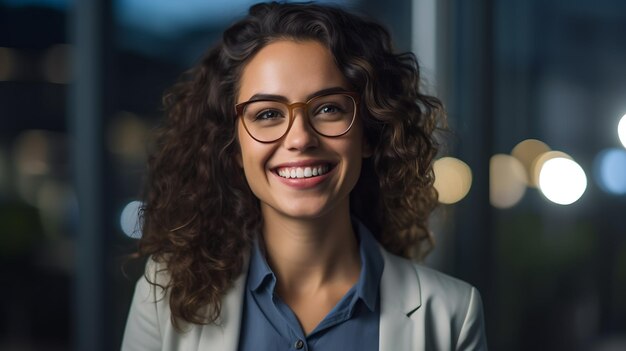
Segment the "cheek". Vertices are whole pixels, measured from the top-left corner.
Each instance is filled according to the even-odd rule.
[[[248,145],[244,142],[240,142],[239,164],[243,173],[244,178],[247,184],[251,187],[254,193],[255,186],[254,180],[259,178],[256,174],[258,166],[255,166],[255,158],[251,150]]]
[[[251,179],[259,179],[259,173],[265,171],[265,166],[272,152],[272,146],[263,144],[251,139],[243,127],[238,130],[238,140],[239,146],[238,163],[243,169],[249,184]]]
[[[241,123],[240,121],[237,125],[237,142],[239,146],[239,152],[237,156],[238,163],[244,170],[246,174],[253,172],[258,168],[259,163],[263,157],[264,152],[263,150],[265,145],[257,142],[250,137]]]
[[[352,135],[349,139],[335,145],[334,148],[337,152],[341,154],[346,164],[346,179],[351,183],[356,181],[360,175],[361,168],[364,152],[362,140],[358,134],[356,135]]]
[[[363,157],[368,157],[371,152],[368,144],[365,137],[363,129],[360,123],[357,123],[350,132],[355,132],[351,136],[351,140],[348,153],[350,154],[350,158],[355,162],[361,163]]]
[[[268,156],[271,152],[266,145],[263,145],[253,140],[246,135],[240,135],[240,152],[239,156],[240,164],[244,179],[251,191],[257,199],[261,199],[267,197],[268,185],[268,175],[266,172],[266,167]]]

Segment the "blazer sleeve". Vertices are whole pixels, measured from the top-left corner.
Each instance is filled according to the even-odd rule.
[[[470,296],[467,311],[459,334],[459,338],[456,344],[457,345],[456,350],[487,350],[487,345],[484,324],[484,319],[482,301],[479,293],[477,289],[471,286]]]
[[[159,287],[155,286],[148,281],[147,276],[152,277],[151,281],[156,281],[157,271],[157,264],[149,257],[146,267],[146,273],[137,281],[128,317],[121,348],[122,351],[157,351],[162,349],[162,342],[159,326],[158,301],[165,298],[164,294],[156,292],[163,290]]]

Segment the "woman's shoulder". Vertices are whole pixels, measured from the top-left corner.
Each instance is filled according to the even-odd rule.
[[[166,265],[153,259],[149,256],[146,262],[144,274],[137,281],[126,325],[122,346],[122,350],[126,351],[145,350],[157,350],[161,349],[164,330],[168,328],[170,316],[167,294],[167,286],[169,282],[169,276],[166,269]]]
[[[435,294],[439,296],[446,296],[451,297],[456,296],[461,297],[470,295],[476,288],[470,284],[460,279],[454,277],[442,272],[419,263],[411,262],[412,266],[417,274],[420,283],[420,287],[423,295]]]
[[[420,290],[423,292],[434,292],[444,294],[455,294],[459,293],[463,295],[470,293],[474,287],[468,283],[464,281],[432,268],[425,265],[387,252],[383,249],[385,260],[385,264],[391,266],[390,269],[393,270],[395,275],[404,275],[403,280],[407,278],[407,275],[414,276],[417,278]]]
[[[171,319],[172,314],[169,303],[170,275],[167,269],[167,264],[150,257],[146,263],[145,273],[138,279],[128,318],[122,346],[122,350],[127,351],[164,350],[196,350],[200,345],[205,349],[216,350],[235,349],[241,317],[241,312],[246,273],[244,272],[235,280],[232,289],[223,297],[220,317],[215,323],[203,324],[184,323],[181,332],[175,328]]]
[[[423,307],[440,307],[446,310],[448,315],[463,315],[469,311],[477,308],[482,310],[482,302],[478,290],[471,284],[442,272],[419,263],[385,252],[385,269],[388,276],[385,280],[388,284],[392,282],[396,286],[401,285],[410,300],[417,300],[417,304]]]
[[[414,331],[425,343],[430,349],[486,350],[486,342],[482,301],[481,297],[477,289],[468,283],[436,270],[403,258],[385,252],[385,270],[383,274],[383,285],[382,290],[388,296],[382,296],[383,303],[395,310],[399,306],[405,315],[416,321]]]
[[[169,315],[169,291],[170,275],[165,262],[156,259],[150,255],[146,261],[144,274],[138,280],[136,284],[134,302],[140,302],[152,306],[156,313],[162,314],[164,313]]]
[[[135,298],[142,297],[148,302],[158,305],[168,303],[167,294],[168,296],[168,288],[170,280],[170,276],[167,268],[167,264],[151,256],[146,259],[144,274],[137,280],[135,291]]]

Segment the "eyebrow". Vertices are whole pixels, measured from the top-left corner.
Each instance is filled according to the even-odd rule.
[[[269,100],[285,102],[290,102],[286,97],[281,95],[271,94],[257,93],[252,96],[248,101]],[[350,91],[342,87],[330,87],[332,88],[327,88],[320,90],[308,95],[305,101],[307,101],[317,96],[333,93],[348,92]]]

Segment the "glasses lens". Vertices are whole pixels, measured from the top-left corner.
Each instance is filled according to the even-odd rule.
[[[354,121],[356,113],[356,102],[352,96],[340,93],[315,97],[307,103],[307,113],[310,124],[317,133],[330,137],[343,135],[350,129]],[[252,137],[262,142],[272,142],[281,138],[288,130],[290,121],[289,108],[285,103],[274,101],[255,101],[246,103],[241,116],[247,130]]]
[[[311,124],[316,131],[321,134],[327,136],[338,136],[347,132],[350,128],[354,120],[356,108],[356,104],[354,100],[351,96],[343,94],[334,94],[317,97],[308,102],[309,107],[308,112]]]
[[[289,122],[289,112],[287,106],[281,102],[269,101],[255,101],[247,104],[243,111],[242,115],[246,127],[249,133],[256,139],[269,142],[279,139],[287,130]]]

